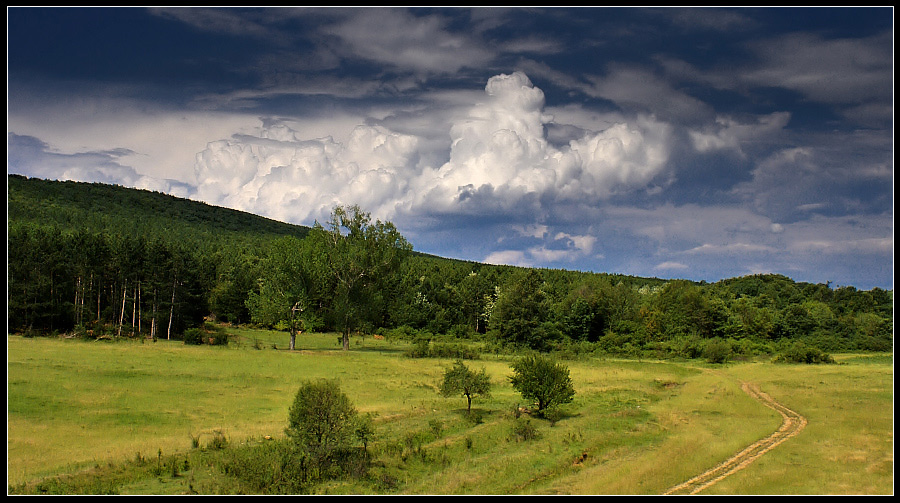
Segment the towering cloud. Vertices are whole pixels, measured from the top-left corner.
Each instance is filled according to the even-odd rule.
[[[392,218],[405,212],[440,214],[529,215],[541,201],[601,199],[614,193],[647,187],[664,171],[668,153],[669,127],[646,116],[630,124],[618,124],[575,140],[562,148],[553,147],[546,138],[545,124],[553,119],[544,114],[544,94],[522,72],[492,77],[485,86],[484,100],[474,104],[448,131],[450,146],[449,159],[439,167],[419,166],[419,138],[376,126],[358,125],[343,143],[332,138],[302,139],[284,123],[267,120],[255,136],[243,135],[210,143],[196,158],[197,198],[298,223],[322,217],[336,204],[359,204],[380,218]]]

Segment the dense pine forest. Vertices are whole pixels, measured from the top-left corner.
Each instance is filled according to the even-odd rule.
[[[893,291],[796,282],[780,274],[752,275],[710,283],[598,273],[488,265],[417,253],[390,222],[373,221],[363,208],[337,207],[330,221],[306,228],[154,192],[100,184],[49,181],[8,174],[8,332],[34,336],[58,334],[89,338],[135,337],[191,340],[196,331],[217,323],[250,324],[280,329],[290,334],[291,345],[302,332],[342,332],[345,349],[354,333],[416,338],[476,340],[499,350],[518,348],[664,358],[705,358],[711,361],[793,352],[813,359],[822,352],[891,351],[893,346]]]

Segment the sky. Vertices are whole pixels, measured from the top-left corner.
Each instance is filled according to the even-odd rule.
[[[417,251],[478,262],[711,282],[753,274],[781,274],[801,282],[893,290],[893,6],[810,8],[387,8],[120,8],[8,7],[7,96],[8,172],[45,179],[99,182],[156,191],[306,226],[326,221],[336,205],[357,205],[375,219],[392,222]]]

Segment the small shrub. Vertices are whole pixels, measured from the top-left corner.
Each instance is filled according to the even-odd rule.
[[[466,418],[471,424],[476,425],[481,425],[484,421],[484,411],[480,410],[474,410],[466,414]]]
[[[562,419],[566,415],[563,411],[558,408],[554,407],[543,411],[542,415],[545,419],[549,421],[551,426],[555,426],[558,421]]]
[[[240,480],[250,488],[252,492],[263,494],[294,494],[307,492],[316,479],[316,473],[311,468],[307,455],[290,442],[274,441],[254,446],[226,450],[223,466],[223,472]]]
[[[213,433],[213,437],[207,446],[209,449],[216,450],[220,450],[225,448],[228,444],[228,440],[225,434],[221,430],[217,430]]]
[[[213,332],[211,343],[213,345],[223,345],[221,346],[227,345],[229,341],[229,337],[228,333],[220,329],[218,329]]]
[[[204,344],[205,335],[205,331],[199,328],[191,328],[184,331],[183,338],[184,344],[189,345],[200,345]]]
[[[441,438],[443,434],[443,430],[444,426],[440,420],[436,419],[429,420],[429,425],[430,429],[435,438]]]
[[[703,348],[702,354],[705,360],[710,363],[720,364],[728,361],[732,355],[732,348],[729,342],[718,338],[714,338],[706,342]]]
[[[480,359],[481,356],[479,352],[465,344],[431,342],[430,338],[426,337],[421,337],[416,339],[414,346],[406,351],[405,356],[412,358],[446,358],[475,360]]]
[[[515,441],[528,441],[536,439],[540,436],[537,429],[528,418],[523,420],[518,420],[514,421],[512,429],[512,436]]]

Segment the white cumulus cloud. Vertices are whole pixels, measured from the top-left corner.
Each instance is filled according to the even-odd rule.
[[[450,149],[447,160],[435,167],[423,159],[434,159],[434,153],[421,150],[434,141],[414,134],[415,128],[402,128],[397,118],[390,129],[384,125],[357,125],[341,142],[330,137],[308,139],[285,121],[267,119],[254,134],[242,134],[209,143],[195,158],[196,199],[302,224],[323,218],[336,204],[357,204],[380,219],[422,214],[437,215],[471,214],[488,216],[507,215],[523,225],[543,225],[533,219],[542,213],[541,205],[562,201],[600,200],[618,192],[642,189],[653,183],[665,170],[669,149],[669,126],[650,117],[639,117],[630,124],[616,123],[557,148],[547,141],[545,124],[552,119],[544,113],[544,95],[523,72],[497,75],[488,80],[479,103],[471,103],[446,126]],[[584,236],[576,241],[578,249],[590,248]]]

